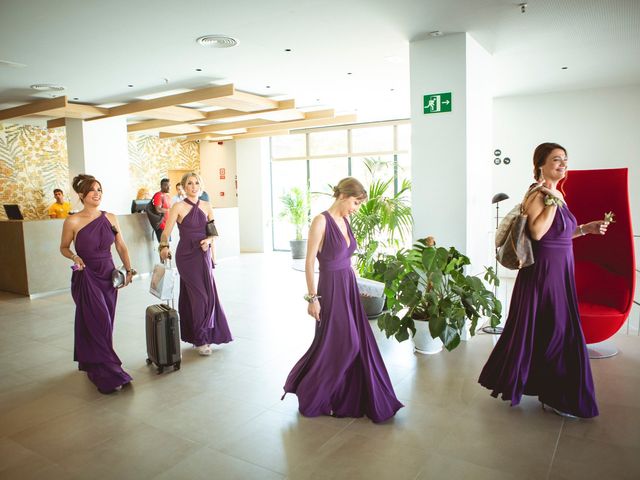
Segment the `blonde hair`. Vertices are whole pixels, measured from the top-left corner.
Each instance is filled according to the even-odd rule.
[[[346,197],[354,197],[361,200],[366,200],[368,195],[363,185],[356,178],[352,177],[346,177],[341,180],[337,185],[333,187],[333,197],[338,198],[342,195]]]
[[[186,189],[186,184],[189,178],[194,176],[197,180],[200,186],[200,192],[204,192],[204,184],[202,178],[198,173],[194,172],[188,172],[183,175],[181,180],[180,183],[182,187]]]
[[[137,192],[136,198],[137,200],[141,200],[150,198],[150,193],[148,188],[144,187],[141,187]]]

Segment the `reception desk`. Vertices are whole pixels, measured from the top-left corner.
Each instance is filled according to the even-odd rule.
[[[28,296],[41,294],[69,288],[71,273],[71,261],[63,257],[59,251],[63,220],[50,219],[27,221],[0,221],[0,237],[2,241],[0,252],[0,290]],[[118,215],[118,221],[129,251],[132,264],[140,274],[150,273],[158,259],[157,241],[145,214]],[[239,255],[239,229],[237,208],[214,209],[216,223],[221,236],[216,242],[216,255],[218,259]],[[112,252],[115,264],[120,265],[120,260],[114,246]],[[178,240],[177,227],[172,236],[172,246]]]

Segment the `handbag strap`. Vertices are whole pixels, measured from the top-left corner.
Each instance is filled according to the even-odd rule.
[[[524,214],[526,207],[532,196],[532,194],[540,190],[545,186],[541,184],[537,184],[529,189],[526,193],[520,206],[520,214]]]

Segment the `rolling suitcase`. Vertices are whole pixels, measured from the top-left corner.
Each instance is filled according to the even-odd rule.
[[[179,326],[179,319],[177,311],[166,304],[158,304],[147,307],[146,316],[147,364],[155,364],[157,368],[157,374],[163,373],[165,367],[172,366],[174,370],[179,370],[181,363],[181,356]]]

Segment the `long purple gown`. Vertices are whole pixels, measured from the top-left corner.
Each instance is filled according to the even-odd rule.
[[[206,238],[205,228],[207,221],[207,216],[199,207],[199,200],[196,204],[185,198],[186,203],[193,207],[178,225],[180,237],[176,252],[176,263],[180,276],[179,312],[181,333],[181,339],[196,346],[227,343],[233,340],[224,311],[220,303],[212,270],[211,250],[203,251],[200,246],[200,241]]]
[[[90,222],[77,233],[75,243],[76,253],[84,260],[85,268],[73,272],[71,282],[71,293],[76,305],[75,322],[75,337],[74,360],[78,362],[78,369],[87,372],[88,377],[97,387],[101,393],[112,393],[116,388],[128,383],[133,379],[121,368],[121,362],[113,348],[112,341],[117,294],[117,290],[112,285],[111,275],[114,268],[111,252],[111,246],[114,242],[116,236],[104,211],[101,216]]]
[[[397,399],[361,302],[354,272],[351,266],[350,258],[356,248],[356,242],[348,222],[349,246],[335,221],[327,212],[322,212],[326,219],[325,234],[322,249],[317,255],[320,269],[318,288],[321,309],[320,322],[316,324],[315,337],[309,349],[291,370],[284,387],[285,393],[294,393],[298,396],[300,412],[306,416],[333,415],[339,417],[361,417],[365,415],[377,423],[389,419],[403,406]]]
[[[518,405],[523,395],[537,395],[540,401],[563,412],[584,418],[596,417],[598,413],[589,359],[580,322],[575,283],[572,235],[578,224],[566,205],[557,209],[551,228],[540,241],[533,241],[535,263],[519,271],[513,290],[510,308],[504,330],[480,375],[479,383],[492,391],[494,397],[500,395],[512,405]]]

